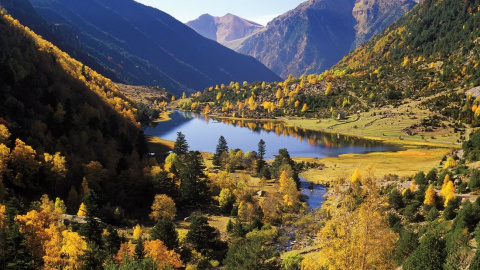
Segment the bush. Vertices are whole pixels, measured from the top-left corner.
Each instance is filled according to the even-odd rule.
[[[427,217],[427,221],[433,221],[439,217],[440,215],[439,211],[435,208],[437,207],[432,207],[429,212]]]

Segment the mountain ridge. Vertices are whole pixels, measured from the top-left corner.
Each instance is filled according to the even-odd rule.
[[[242,18],[233,14],[228,13],[220,17],[211,15],[207,13],[200,16],[196,19],[188,22],[185,24],[187,25],[203,36],[216,41],[222,44],[235,40],[241,39],[261,31],[265,27],[259,24]]]
[[[247,38],[239,44],[226,44],[230,47],[241,53],[253,56],[285,79],[290,74],[296,76],[312,73],[320,73],[332,66],[354,48],[397,19],[417,3],[411,0],[397,0],[393,1],[379,0],[374,1],[354,0],[344,0],[340,1],[328,0],[311,0],[300,4],[298,7],[279,16],[267,24],[266,29]]]
[[[133,1],[121,0],[116,2],[101,0],[94,0],[87,3],[69,0],[64,1],[42,0],[32,0],[31,2],[39,14],[47,20],[55,24],[63,24],[72,26],[78,32],[78,38],[89,54],[99,62],[113,70],[124,83],[165,87],[179,96],[183,92],[191,93],[201,90],[210,85],[218,83],[227,83],[234,81],[279,80],[278,76],[253,58],[244,56],[227,49],[220,45],[202,37],[193,30],[164,12]],[[232,61],[223,61],[228,58]]]

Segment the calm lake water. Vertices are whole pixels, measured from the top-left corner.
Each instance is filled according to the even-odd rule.
[[[358,138],[306,130],[300,127],[286,127],[282,124],[269,121],[264,122],[239,120],[220,120],[188,112],[176,111],[169,115],[173,120],[159,123],[154,127],[146,127],[145,134],[168,140],[175,141],[179,131],[185,135],[190,150],[195,150],[214,153],[220,136],[224,136],[230,148],[241,149],[245,152],[250,151],[257,151],[259,140],[263,139],[266,144],[266,159],[273,158],[280,148],[286,148],[291,157],[335,157],[342,154],[393,151],[398,150],[395,146]]]
[[[234,120],[215,119],[188,112],[176,111],[169,115],[173,120],[159,123],[154,127],[146,127],[145,134],[168,140],[175,141],[177,137],[177,132],[182,132],[185,136],[190,150],[196,150],[214,153],[220,136],[224,136],[230,148],[241,149],[245,152],[257,150],[260,139],[264,140],[266,144],[266,159],[274,158],[280,148],[286,148],[291,157],[334,157],[342,154],[392,151],[399,150],[394,146],[374,141],[339,135],[306,130],[300,127],[285,127],[282,123],[269,121],[262,122],[256,121]],[[327,187],[320,185],[312,185],[301,177],[302,194],[308,196],[307,202],[312,210],[321,206]]]

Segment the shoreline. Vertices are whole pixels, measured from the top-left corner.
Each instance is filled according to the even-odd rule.
[[[342,177],[350,177],[356,167],[362,169],[369,165],[375,166],[377,173],[377,177],[382,177],[389,174],[398,175],[399,179],[411,177],[417,172],[421,171],[428,172],[430,169],[438,167],[443,156],[453,149],[460,148],[461,145],[452,145],[443,143],[393,139],[355,134],[303,127],[299,126],[292,119],[249,119],[206,115],[212,118],[251,121],[274,122],[279,122],[289,126],[296,126],[304,129],[332,134],[337,134],[398,145],[400,149],[396,151],[377,152],[373,152],[362,154],[344,154],[337,157],[325,157],[321,158],[309,157],[291,157],[298,162],[314,162],[326,165],[323,169],[310,169],[300,174],[308,181],[317,184],[329,185],[335,178]],[[156,137],[147,135],[149,144],[160,148],[156,149],[166,152],[173,148],[174,141],[169,141]],[[169,116],[168,119],[162,118],[162,122],[171,120]],[[173,111],[167,111],[167,116]]]
[[[462,147],[462,143],[436,142],[418,139],[410,139],[409,136],[401,137],[401,139],[389,136],[390,137],[383,137],[379,135],[374,136],[359,132],[358,133],[352,132],[336,131],[336,130],[317,127],[308,126],[306,127],[298,123],[299,120],[316,121],[326,121],[332,119],[301,119],[289,118],[285,117],[274,119],[269,118],[265,119],[257,119],[243,118],[223,116],[214,115],[210,115],[200,114],[212,118],[234,120],[243,121],[274,122],[283,123],[287,127],[297,127],[311,131],[315,131],[320,132],[331,134],[336,134],[345,136],[358,138],[375,141],[378,141],[389,144],[394,144],[399,145],[405,147],[411,146],[420,147],[431,147],[450,148],[454,148],[458,149]],[[347,122],[343,124],[354,123],[352,122]]]

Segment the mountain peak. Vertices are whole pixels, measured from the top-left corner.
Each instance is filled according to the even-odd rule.
[[[258,32],[264,28],[262,25],[242,18],[230,13],[228,13],[221,17],[216,17],[212,16],[208,17],[203,15],[196,19],[188,22],[185,24],[187,25],[203,36],[223,44],[230,41],[240,39]]]

